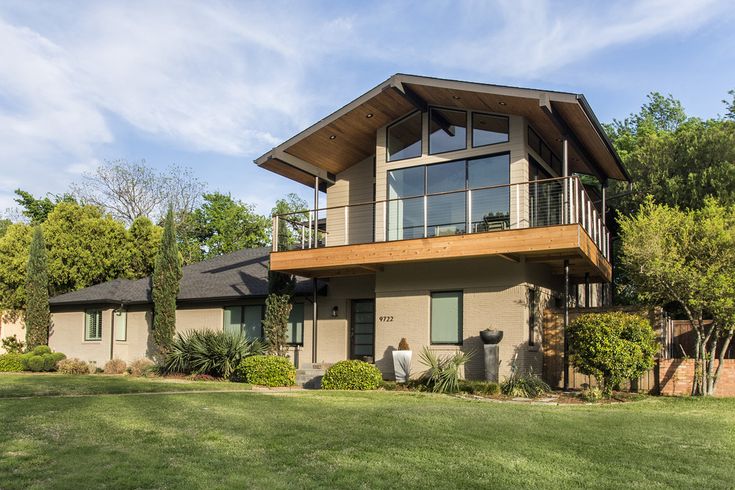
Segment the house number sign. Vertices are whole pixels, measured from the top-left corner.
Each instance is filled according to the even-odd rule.
[[[380,322],[393,322],[393,316],[380,316],[379,319]]]

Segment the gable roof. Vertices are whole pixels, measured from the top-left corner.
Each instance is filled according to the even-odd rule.
[[[484,111],[495,113],[521,115],[528,120],[558,155],[561,154],[562,136],[567,133],[580,143],[570,147],[570,168],[572,172],[596,174],[604,178],[629,181],[629,176],[600,123],[582,94],[470,82],[398,73],[341,108],[256,159],[257,165],[311,187],[315,185],[315,175],[324,186],[334,183],[337,174],[375,153],[375,132],[395,120],[417,109],[424,110],[430,105],[443,107]]]
[[[270,249],[266,247],[242,250],[183,267],[178,302],[198,302],[235,300],[250,297],[265,297],[268,293],[268,266]],[[137,280],[118,279],[56,296],[50,299],[51,306],[103,304],[152,304],[152,278],[148,277]],[[298,277],[295,294],[300,295],[312,294],[312,280]]]

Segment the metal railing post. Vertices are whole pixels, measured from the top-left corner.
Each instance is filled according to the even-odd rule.
[[[275,215],[272,220],[272,251],[277,252],[279,245],[279,235],[278,231],[279,227],[279,219],[278,215]]]
[[[466,224],[467,228],[466,233],[473,233],[472,226],[472,190],[468,190],[466,193],[466,213],[467,211]]]
[[[349,210],[348,206],[344,206],[344,244],[347,245],[349,244]]]
[[[424,229],[423,236],[424,238],[428,237],[428,198],[425,194],[423,197],[423,223]]]

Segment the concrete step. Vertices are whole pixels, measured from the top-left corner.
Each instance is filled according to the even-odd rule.
[[[325,372],[325,369],[317,369],[312,368],[308,369],[298,369],[296,372],[296,385],[301,386],[305,388],[318,389],[321,387],[321,380]]]

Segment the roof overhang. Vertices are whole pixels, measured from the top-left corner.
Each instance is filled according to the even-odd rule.
[[[430,105],[466,109],[521,116],[526,118],[558,155],[562,154],[562,141],[566,138],[573,143],[569,147],[569,165],[572,172],[591,174],[602,180],[610,179],[628,181],[629,177],[606,134],[583,95],[579,94],[460,81],[403,74],[396,74],[338,110],[256,159],[255,163],[262,167],[309,186],[314,187],[317,176],[322,185],[332,185],[337,174],[375,154],[375,134],[378,129],[416,109],[425,110]]]

